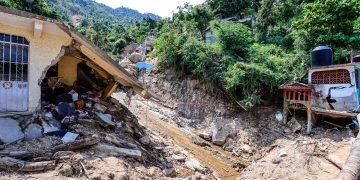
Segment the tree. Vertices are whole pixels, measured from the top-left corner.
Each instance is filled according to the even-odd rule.
[[[353,48],[357,49],[360,48],[360,34],[356,32],[356,28],[354,28],[354,23],[356,26],[356,21],[360,14],[360,1],[356,0],[318,0],[313,3],[309,3],[304,6],[303,13],[302,17],[294,23],[298,31],[304,32],[307,36],[297,37],[300,38],[304,38],[311,46],[306,47],[309,49],[314,46],[318,44],[325,44],[330,45],[334,47],[343,47],[348,49]]]
[[[0,1],[0,5],[6,6],[21,10],[26,11],[44,16],[45,16],[56,19],[59,17],[58,15],[52,7],[50,6],[48,1],[46,0],[3,0],[4,1]]]
[[[214,30],[215,36],[218,40],[217,44],[218,44],[224,53],[238,57],[245,58],[247,54],[248,50],[249,47],[252,40],[251,36],[251,32],[249,28],[242,24],[238,22],[229,21],[223,22],[218,22],[214,21],[213,23],[212,21],[212,29]]]
[[[242,14],[246,15],[250,13],[255,3],[253,0],[208,0],[207,2],[215,14],[221,14],[226,17],[233,16],[241,16]]]
[[[113,50],[113,54],[114,54],[116,55],[121,53],[124,47],[125,48],[127,44],[127,42],[123,39],[118,39],[114,44]]]
[[[210,24],[210,22],[212,18],[212,14],[209,10],[205,5],[199,5],[197,6],[196,6],[188,12],[185,16],[185,20],[194,22],[196,27],[200,33],[202,38],[206,37],[205,36],[205,32],[208,28]]]

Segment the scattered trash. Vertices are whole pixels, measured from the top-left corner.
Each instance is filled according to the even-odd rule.
[[[279,122],[283,121],[284,118],[283,117],[282,113],[279,111],[278,110],[275,114],[276,120]]]
[[[62,102],[60,103],[59,103],[56,109],[58,113],[60,119],[62,119],[66,117],[66,116],[70,116],[73,115],[74,111],[70,105],[68,104],[70,103]]]
[[[112,120],[112,116],[109,114],[104,114],[99,112],[95,112],[97,119],[103,123],[106,123],[104,124],[109,125],[115,127],[115,124]]]
[[[79,134],[68,132],[67,132],[62,139],[63,142],[66,143],[75,141],[76,139],[79,135]]]
[[[142,62],[138,62],[137,61],[136,66],[139,70],[149,70],[153,69],[153,65],[148,63]]]
[[[279,153],[279,157],[286,157],[288,155],[285,149],[281,149]]]
[[[79,95],[76,91],[72,90],[67,94],[70,94],[72,97],[72,99],[74,102],[79,100],[78,97],[79,99]]]
[[[102,105],[98,103],[95,103],[94,107],[95,111],[102,112],[100,113],[105,113],[106,109],[107,110],[106,106]]]

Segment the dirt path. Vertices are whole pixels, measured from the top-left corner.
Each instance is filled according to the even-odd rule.
[[[138,112],[139,114],[139,121],[145,126],[152,131],[160,132],[170,137],[174,140],[174,143],[183,148],[189,149],[200,162],[205,166],[211,169],[218,178],[225,179],[235,179],[241,174],[237,170],[232,167],[232,164],[226,162],[220,159],[213,154],[214,152],[220,156],[227,159],[237,162],[241,162],[241,160],[234,157],[230,154],[219,147],[211,145],[211,151],[207,150],[193,143],[192,139],[186,135],[186,133],[182,131],[178,128],[171,124],[161,120],[158,113],[154,112],[150,110],[143,110]],[[143,105],[139,103],[132,102],[132,106],[138,108]]]

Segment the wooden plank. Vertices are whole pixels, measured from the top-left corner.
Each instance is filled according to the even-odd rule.
[[[345,117],[353,118],[357,116],[357,114],[355,113],[351,113],[344,111],[328,110],[316,107],[312,107],[311,109],[315,114],[319,114],[326,115],[333,117],[342,117],[347,118]]]

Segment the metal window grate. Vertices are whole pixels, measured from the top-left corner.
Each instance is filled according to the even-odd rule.
[[[11,35],[0,33],[0,81],[16,81],[27,82],[28,66],[29,42],[26,38],[19,36]]]
[[[344,69],[336,69],[338,70],[320,71],[312,73],[311,78],[312,85],[313,84],[349,84],[351,83],[350,74],[348,70]]]

